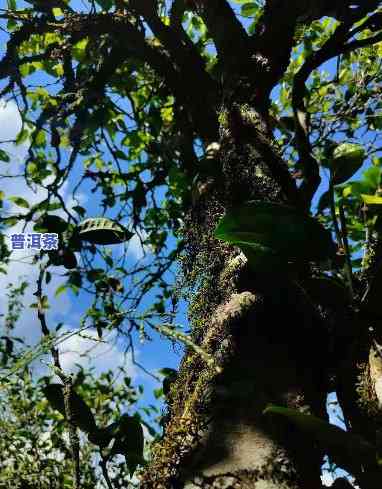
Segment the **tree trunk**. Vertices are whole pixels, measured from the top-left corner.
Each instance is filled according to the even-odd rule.
[[[241,202],[256,199],[280,202],[292,200],[284,183],[286,172],[270,138],[265,120],[253,108],[233,103],[220,114],[221,126],[220,148],[215,156],[220,175],[212,175],[197,183],[198,190],[185,223],[186,255],[184,259],[184,272],[193,292],[189,313],[194,342],[214,358],[214,364],[207,365],[197,352],[189,350],[183,359],[177,381],[172,385],[168,400],[168,421],[163,439],[155,447],[153,461],[142,477],[142,489],[250,488],[263,489],[321,488],[320,473],[322,453],[287,424],[263,414],[264,407],[271,403],[290,407],[325,417],[326,390],[324,368],[325,333],[318,318],[307,303],[299,290],[272,270],[263,275],[256,274],[249,269],[244,256],[236,249],[214,239],[213,232],[217,222],[225,210]],[[275,160],[280,166],[275,171]]]

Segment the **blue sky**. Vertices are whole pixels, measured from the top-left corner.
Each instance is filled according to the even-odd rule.
[[[33,295],[37,273],[36,267],[31,264],[32,251],[19,251],[14,253],[8,276],[0,275],[0,286],[3,291],[9,282],[18,283],[24,275],[31,283],[25,298],[26,307],[14,335],[23,336],[27,342],[34,344],[39,341],[41,334],[35,311],[27,306],[35,301]],[[54,291],[65,281],[63,268],[55,267],[52,281],[47,288],[51,308],[48,313],[48,323],[52,326],[64,321],[64,329],[71,330],[78,327],[78,319],[91,304],[91,297],[85,293],[75,296],[70,290],[55,298]],[[87,366],[94,366],[97,372],[113,369],[123,361],[123,352],[126,345],[119,340],[110,350],[102,344],[98,345],[93,355],[93,362],[80,355],[92,346],[94,342],[78,336],[74,336],[63,344],[62,363],[67,370],[75,370],[75,362]],[[142,343],[136,338],[135,353],[137,361],[154,374],[162,367],[176,367],[180,361],[182,347],[173,348],[170,341],[161,338],[153,331],[149,332],[153,340]],[[21,122],[15,103],[11,102],[0,107],[0,141],[14,139],[21,127]],[[14,179],[0,180],[1,187],[7,196],[22,196],[32,205],[42,200],[47,193],[40,188],[35,194],[25,184],[22,179]],[[152,394],[152,390],[160,385],[132,363],[131,355],[126,355],[128,370],[135,382],[145,386],[144,403],[157,403]],[[10,165],[1,167],[2,173],[9,170],[11,174],[17,174],[22,170],[26,156],[27,145],[2,144],[2,148],[8,151],[12,158]],[[90,193],[91,184],[86,181],[79,194],[80,203],[87,209],[87,217],[101,215],[100,201],[102,197]],[[83,172],[80,160],[63,190],[64,201],[71,207],[77,203],[71,200],[71,191]],[[131,265],[142,258],[142,249],[138,240],[134,237],[128,245],[127,258]],[[158,291],[153,289],[140,308],[141,312],[149,305]],[[36,85],[46,83],[46,77],[37,74],[29,78]],[[123,245],[116,245],[111,248],[114,256],[121,256],[124,252]],[[181,306],[176,323],[185,324],[185,307]],[[0,297],[0,314],[6,311],[6,296],[4,292]],[[0,52],[4,53],[5,49],[6,35],[0,30]],[[15,206],[7,209],[7,213],[18,213],[23,210]],[[21,232],[21,227],[17,225],[7,233]],[[93,332],[86,334],[95,336]],[[31,231],[30,226],[25,232]]]
[[[36,279],[36,268],[30,265],[30,252],[17,252],[17,261],[13,262],[7,276],[0,275],[0,286],[3,291],[9,281],[17,282],[24,274],[32,283],[25,300],[26,308],[15,333],[24,336],[32,344],[39,340],[41,334],[35,311],[27,306],[34,301],[32,294],[35,287],[32,282]],[[62,294],[59,298],[54,298],[54,290],[64,281],[63,274],[66,270],[57,268],[51,283],[47,289],[51,306],[48,316],[49,325],[63,321],[67,330],[78,328],[78,319],[91,303],[91,299],[85,292],[77,296],[70,292]],[[118,342],[109,350],[102,344],[98,345],[98,351],[93,362],[79,355],[93,345],[93,340],[74,336],[63,347],[68,352],[62,354],[64,368],[68,370],[74,369],[77,362],[87,366],[92,366],[99,372],[116,367],[123,359],[124,343]],[[177,367],[182,356],[182,346],[174,349],[170,341],[159,337],[157,333],[151,332],[153,341],[141,344],[137,338],[136,359],[154,374],[162,367]],[[20,119],[14,102],[0,108],[0,141],[14,138],[20,127]],[[152,378],[131,363],[131,356],[127,356],[127,368],[135,383],[144,385],[145,391],[142,403],[159,403],[152,395],[152,389],[160,385]],[[7,180],[4,189],[7,195],[21,195],[31,203],[39,202],[45,193],[41,190],[35,194],[21,180]],[[81,204],[87,209],[87,217],[100,215],[100,196],[89,194],[90,184],[86,184],[81,190],[79,196]],[[9,144],[1,147],[8,150],[12,156],[10,167],[12,172],[23,167],[26,153],[26,145],[15,147]],[[81,164],[77,164],[68,184],[64,189],[64,197],[70,207],[77,203],[70,201],[71,190],[82,174]],[[128,259],[131,264],[142,257],[142,250],[138,241],[134,238],[128,247]],[[177,314],[176,322],[184,325],[187,331],[187,324],[185,304],[181,303]],[[323,191],[327,190],[327,181],[323,173],[323,179],[315,198],[315,203]],[[332,60],[322,67],[329,73],[334,73],[336,62]],[[334,413],[329,409],[331,423],[340,424],[337,408]],[[142,310],[150,304],[157,292],[153,290],[142,305]],[[6,302],[5,294],[0,294],[0,313],[5,312]],[[0,32],[0,53],[4,52],[5,33]],[[112,252],[117,255],[123,252],[122,246],[115,245]],[[36,74],[33,80],[36,84],[46,80]],[[273,91],[273,97],[277,99],[278,87]],[[6,6],[6,1],[0,0],[0,5]],[[333,403],[333,395],[328,400]],[[16,208],[7,211],[15,212]],[[13,230],[21,230],[16,226]],[[175,243],[172,239],[170,246]],[[75,2],[80,5],[81,1]]]

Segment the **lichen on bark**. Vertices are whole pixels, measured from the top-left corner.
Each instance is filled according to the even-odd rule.
[[[184,276],[192,293],[189,314],[193,340],[213,357],[221,369],[221,373],[210,367],[193,351],[186,351],[176,382],[172,385],[168,398],[168,421],[164,436],[154,448],[150,470],[142,474],[141,489],[190,489],[201,481],[202,487],[220,487],[269,489],[273,488],[298,489],[308,482],[310,489],[319,488],[320,457],[307,445],[298,433],[293,432],[295,449],[288,443],[289,427],[265,418],[262,412],[269,401],[307,411],[321,409],[323,394],[319,385],[315,394],[313,388],[316,365],[306,365],[308,354],[297,347],[300,322],[308,317],[300,311],[295,315],[296,331],[282,330],[285,314],[296,314],[288,300],[278,294],[276,299],[262,291],[258,278],[249,268],[246,260],[238,249],[216,240],[213,235],[216,224],[226,209],[251,199],[286,201],[286,196],[280,184],[269,169],[265,156],[255,146],[255,133],[261,132],[263,142],[266,138],[271,152],[275,151],[262,116],[246,104],[241,106],[232,102],[220,117],[222,135],[217,156],[222,175],[212,177],[206,191],[193,200],[184,224],[185,255],[182,260]],[[309,324],[302,327],[309,331]]]

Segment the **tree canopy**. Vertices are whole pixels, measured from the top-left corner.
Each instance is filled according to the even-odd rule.
[[[255,424],[266,418],[315,444],[314,464],[319,468],[324,454],[353,476],[361,489],[377,489],[381,475],[382,336],[379,296],[381,289],[382,129],[382,8],[379,1],[245,0],[9,0],[0,10],[2,50],[0,62],[0,94],[4,111],[12,109],[19,119],[17,130],[9,138],[6,125],[0,147],[0,270],[9,289],[4,295],[0,344],[2,356],[0,394],[5,403],[0,416],[2,484],[16,479],[20,487],[127,487],[128,481],[144,488],[217,487],[209,477],[224,477],[201,469],[201,486],[182,469],[200,441],[183,445],[187,433],[203,432],[201,394],[212,384],[220,405],[219,382],[248,394],[249,348],[234,322],[262,303],[259,324],[282,322],[276,307],[288,312],[290,323],[305,324],[300,330],[286,324],[265,342],[289,349],[298,369],[313,372],[319,389],[305,378],[262,381],[255,405]],[[82,368],[72,377],[60,359],[60,344],[77,333],[95,342],[115,341],[135,364],[164,383],[154,394],[169,405],[162,414],[158,405],[141,404],[142,387],[134,385],[124,367],[98,377]],[[136,360],[137,344],[153,339],[181,345],[186,353],[178,374],[171,366],[154,373]],[[255,487],[255,478],[267,480],[266,488],[321,488],[317,471],[305,469],[301,453],[296,457],[297,483],[288,471],[288,483],[259,471],[248,476],[239,462],[234,488]],[[67,296],[82,310],[72,330],[56,319],[50,305]],[[343,411],[347,433],[328,424],[323,406],[328,392],[336,392]],[[38,336],[29,345],[16,326],[28,306],[34,311],[30,326]],[[17,284],[13,269],[27,253],[34,272]],[[39,377],[32,373],[33,360],[49,353],[49,370]],[[275,345],[273,362],[287,362],[288,355]],[[260,344],[267,335],[260,329],[247,337]],[[188,305],[189,330],[178,325]],[[57,250],[43,241],[57,234]],[[30,305],[24,296],[29,288],[34,294]],[[295,351],[299,341],[315,342]],[[230,369],[246,383],[231,379]],[[283,436],[270,430],[272,441]],[[229,423],[230,412],[224,413],[224,423]]]

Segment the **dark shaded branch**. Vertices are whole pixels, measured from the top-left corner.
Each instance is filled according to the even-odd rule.
[[[268,69],[263,73],[262,83],[264,92],[269,94],[271,89],[283,75],[289,64],[292,50],[294,43],[294,34],[298,18],[298,7],[294,4],[297,2],[280,2],[280,0],[268,0],[265,6],[254,35],[251,40],[252,48],[257,55],[262,57]]]
[[[185,0],[173,0],[170,11],[170,25],[178,27],[182,27],[181,26],[183,15],[186,9],[186,5]]]
[[[159,17],[156,10],[156,2],[152,1],[144,2],[134,0],[129,3],[136,13],[142,16],[154,34],[158,38],[168,54],[168,59],[172,66],[176,81],[171,87],[181,104],[185,105],[191,113],[195,128],[205,127],[207,122],[211,129],[211,134],[208,139],[217,140],[218,128],[216,113],[218,102],[218,86],[206,70],[205,60],[200,55],[196,48],[184,31],[181,25],[169,27],[165,25]],[[206,114],[206,107],[212,108],[211,114]],[[167,66],[164,74],[169,74]],[[192,82],[197,80],[197,86]],[[203,120],[207,115],[207,121]],[[203,118],[199,116],[203,113]]]
[[[54,30],[53,26],[48,24],[40,19],[28,20],[17,30],[13,33],[7,43],[6,52],[0,62],[0,79],[3,79],[9,76],[13,76],[19,66],[25,62],[34,61],[34,57],[21,61],[18,58],[18,54],[17,52],[21,45],[33,35],[46,33]]]
[[[306,92],[306,88],[305,84],[311,73],[321,65],[332,58],[381,41],[382,39],[382,32],[364,39],[357,39],[350,42],[345,42],[354,34],[349,28],[349,23],[344,23],[339,25],[334,33],[322,47],[319,51],[314,52],[305,62],[294,78],[292,93],[292,103],[296,125],[296,142],[300,160],[302,164],[304,179],[300,189],[303,200],[308,208],[321,180],[319,174],[319,166],[312,154],[312,150],[309,138],[309,127],[308,114],[305,105],[304,99]]]
[[[324,16],[331,16],[343,22],[342,28],[347,31],[349,27],[377,7],[380,2],[373,0],[360,2],[339,0],[310,2],[310,0],[267,0],[261,17],[256,27],[256,31],[251,40],[253,55],[260,63],[261,76],[256,80],[259,99],[268,97],[272,89],[282,77],[289,65],[292,49],[296,43],[295,36],[296,27],[300,25],[308,25],[313,21]],[[312,182],[316,177],[312,160],[309,165],[312,169]],[[307,190],[307,195],[311,191]]]
[[[128,16],[102,13],[90,16],[82,14],[72,14],[53,24],[42,17],[29,21],[13,34],[8,42],[6,54],[0,62],[1,77],[10,76],[17,79],[16,67],[23,62],[17,60],[17,51],[21,44],[29,39],[31,35],[47,32],[57,29],[65,36],[71,35],[71,42],[90,36],[98,36],[112,33],[112,52],[101,68],[93,77],[91,81],[92,88],[102,92],[119,66],[132,57],[139,59],[143,63],[147,63],[165,81],[180,105],[186,108],[195,131],[205,140],[218,140],[218,124],[216,111],[218,90],[216,84],[205,70],[204,62],[184,32],[181,36],[163,24],[154,11],[145,10],[145,20],[153,26],[164,47],[153,46],[145,37],[144,32],[131,22]],[[73,71],[70,66],[70,61],[67,56],[64,60],[65,87],[73,91]],[[90,95],[83,100],[82,108],[94,102],[89,90],[85,91]],[[193,83],[198,79],[198,84]],[[46,52],[46,57],[50,54]]]
[[[382,32],[381,32],[377,34],[363,39],[355,40],[351,42],[346,44],[343,48],[337,55],[339,54],[343,54],[365,47],[370,46],[377,43],[382,41]]]
[[[228,74],[236,67],[241,60],[246,60],[250,59],[250,48],[249,37],[229,4],[226,0],[197,0],[195,3],[197,7],[197,12],[206,24],[209,33],[213,40],[224,72]]]
[[[34,294],[37,298],[37,312],[38,318],[40,322],[42,334],[46,340],[50,341],[50,331],[47,323],[43,305],[44,303],[43,289],[42,289],[47,267],[49,265],[44,265],[46,266],[41,266],[37,282],[37,289]],[[51,348],[51,353],[54,363],[54,367],[59,371],[61,371],[61,368],[58,350],[53,344]]]

